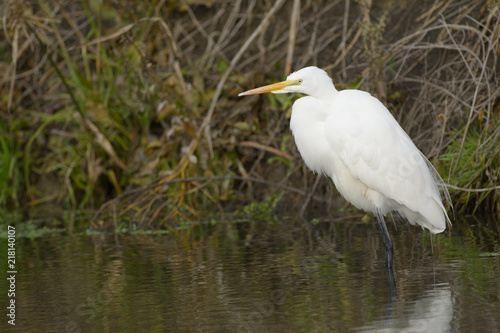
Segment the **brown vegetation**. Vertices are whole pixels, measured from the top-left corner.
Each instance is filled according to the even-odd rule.
[[[222,212],[235,204],[287,198],[287,207],[303,203],[312,186],[320,199],[332,191],[327,178],[315,183],[316,176],[305,169],[288,130],[288,117],[294,96],[273,95],[240,99],[236,93],[281,78],[288,72],[311,64],[327,69],[339,89],[351,87],[366,90],[380,98],[451,185],[453,200],[462,211],[500,211],[500,95],[498,57],[499,53],[500,5],[497,1],[349,1],[184,1],[154,0],[146,4],[133,1],[116,3],[12,0],[2,6],[3,29],[0,88],[1,137],[0,142],[0,201],[5,205],[34,206],[50,202],[70,207],[100,208],[92,223],[96,227],[128,215],[140,226],[171,227],[174,222],[199,219],[215,208]]]

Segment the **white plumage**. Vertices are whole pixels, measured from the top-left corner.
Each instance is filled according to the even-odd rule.
[[[299,92],[308,95],[297,100],[293,105],[290,126],[298,149],[304,161],[311,170],[329,176],[333,181],[338,191],[349,201],[357,207],[366,211],[375,213],[381,226],[386,254],[386,266],[392,267],[392,242],[386,228],[383,216],[394,211],[407,218],[411,224],[425,227],[433,233],[442,232],[450,221],[443,204],[438,186],[443,185],[442,180],[432,166],[382,103],[368,93],[357,90],[347,90],[337,91],[326,72],[316,67],[307,67],[289,75],[286,81],[245,92],[239,95],[248,95],[266,92],[281,93]],[[450,202],[448,193],[443,186],[446,199]]]

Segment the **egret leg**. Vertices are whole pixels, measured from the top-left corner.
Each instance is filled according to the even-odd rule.
[[[385,266],[388,268],[392,268],[393,256],[393,243],[391,239],[388,231],[386,225],[383,215],[378,211],[377,211],[375,215],[376,215],[380,228],[382,232],[382,238],[384,247],[385,257]]]

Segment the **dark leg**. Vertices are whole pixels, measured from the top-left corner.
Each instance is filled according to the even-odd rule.
[[[387,301],[385,309],[385,319],[387,328],[393,328],[394,322],[394,316],[395,302],[397,295],[397,290],[393,271],[392,267],[385,267],[386,273],[387,297]]]
[[[388,268],[392,268],[393,256],[393,244],[387,229],[385,221],[383,216],[380,212],[376,212],[375,214],[382,232],[382,238],[384,247],[385,255],[385,266]]]

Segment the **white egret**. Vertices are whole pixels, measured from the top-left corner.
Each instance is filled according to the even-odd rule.
[[[239,94],[239,96],[258,94],[268,92],[277,93],[302,93],[308,95],[299,99],[293,103],[290,127],[300,154],[308,167],[315,172],[329,176],[342,196],[358,208],[375,214],[382,232],[382,237],[385,253],[385,265],[392,268],[393,245],[383,217],[395,212],[404,217],[413,225],[417,224],[428,229],[433,233],[440,233],[446,228],[446,224],[451,222],[444,207],[438,186],[442,188],[447,200],[451,204],[448,193],[440,176],[383,104],[369,93],[357,90],[347,90],[337,91],[327,73],[319,68],[312,66],[304,68],[289,75],[285,81],[250,90]]]

